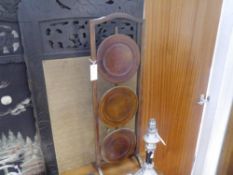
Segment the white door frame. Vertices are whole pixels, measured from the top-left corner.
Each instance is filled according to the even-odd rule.
[[[205,104],[199,134],[196,151],[195,159],[192,171],[192,175],[215,175],[217,168],[226,130],[230,112],[233,100],[233,19],[233,0],[223,0],[223,2],[220,20],[217,37],[213,60],[207,92],[207,94],[210,98],[210,101]]]

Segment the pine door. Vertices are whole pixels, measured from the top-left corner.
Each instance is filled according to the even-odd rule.
[[[159,145],[156,154],[156,167],[166,175],[190,175],[193,163],[198,133],[200,125],[203,106],[197,103],[201,94],[205,94],[207,87],[219,20],[222,0],[145,0],[145,17],[146,21],[143,69],[143,81],[141,121],[141,134],[143,135],[147,127],[147,122],[150,117],[155,117],[157,121],[160,133],[168,145],[166,146]],[[141,139],[141,151],[144,151],[143,147],[144,143]]]

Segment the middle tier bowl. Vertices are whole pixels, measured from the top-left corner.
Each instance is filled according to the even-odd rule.
[[[137,110],[138,104],[138,99],[135,93],[130,88],[122,86],[120,86],[112,88],[105,93],[100,100],[99,107],[99,116],[102,121],[108,126],[114,128],[120,127],[123,126],[131,120],[134,116]]]

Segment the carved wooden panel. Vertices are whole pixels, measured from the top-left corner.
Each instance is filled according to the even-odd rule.
[[[88,22],[89,18],[82,18],[78,19],[73,19],[59,20],[51,22],[45,22],[40,25],[42,33],[41,34],[43,38],[43,45],[44,53],[61,52],[65,50],[69,51],[74,50],[72,51],[82,50],[88,53],[90,49],[90,38]],[[118,27],[118,32],[123,33],[127,35],[136,40],[137,38],[137,24],[130,21],[125,20],[116,20],[104,23],[97,26],[96,30],[97,34],[97,38],[96,42],[98,46],[106,37],[107,37],[115,33],[115,27]]]
[[[31,32],[25,33],[25,38],[30,38],[37,42],[34,43],[35,46],[42,47],[45,58],[55,58],[61,57],[77,56],[77,53],[83,55],[89,55],[89,32],[88,19],[94,18],[109,14],[113,12],[125,12],[137,17],[141,17],[143,8],[143,0],[120,0],[116,1],[112,0],[101,0],[97,1],[93,0],[54,0],[48,1],[44,0],[34,1],[23,0],[21,5],[23,9],[26,3],[32,14],[29,15],[27,11],[21,12],[24,13],[22,19],[21,28],[25,28],[26,25],[30,26],[30,21],[39,26],[40,30],[36,29]],[[98,34],[97,43],[98,44],[105,38],[114,32],[115,27],[118,26],[119,30],[119,33],[123,33],[133,38],[139,43],[140,27],[131,21],[121,20],[115,20],[108,23],[102,24],[97,27]],[[39,43],[42,38],[42,44]],[[31,37],[34,32],[35,36]],[[27,24],[23,22],[27,20]]]

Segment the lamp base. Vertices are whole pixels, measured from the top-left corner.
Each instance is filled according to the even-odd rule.
[[[145,163],[142,167],[142,168],[137,171],[134,175],[158,175],[158,174],[155,170],[153,164],[149,164]]]

